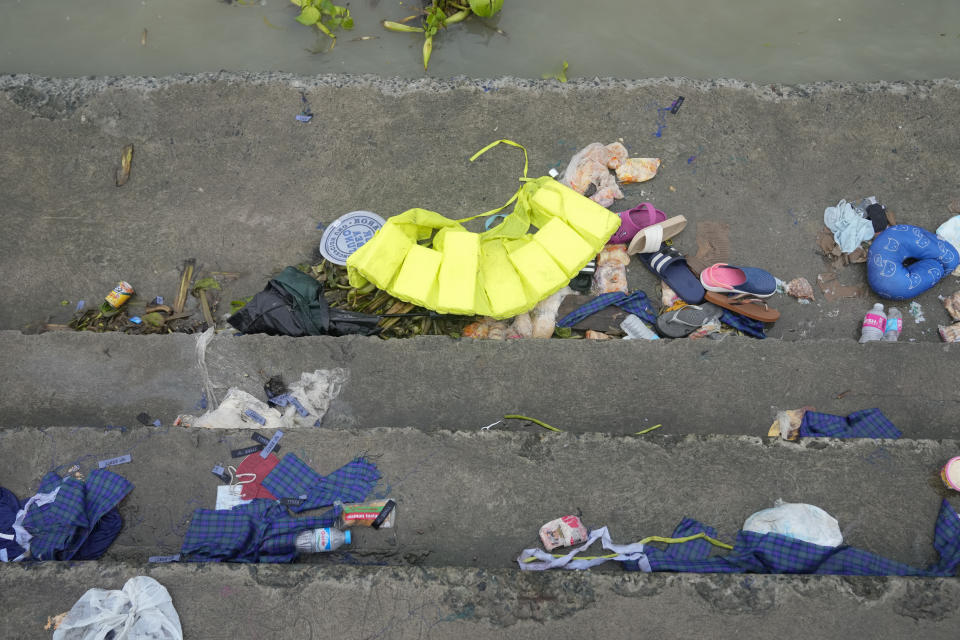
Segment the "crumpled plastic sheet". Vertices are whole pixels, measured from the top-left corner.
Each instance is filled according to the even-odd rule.
[[[108,637],[118,640],[183,640],[182,626],[167,589],[154,579],[147,576],[138,576],[128,580],[121,590],[90,589],[76,602],[54,632],[52,640],[102,640]]]

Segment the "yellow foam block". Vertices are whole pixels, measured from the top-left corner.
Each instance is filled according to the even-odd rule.
[[[531,241],[519,246],[515,246],[509,250],[509,257],[530,293],[534,296],[536,301],[542,300],[561,288],[570,280],[540,243]]]
[[[550,255],[564,271],[568,279],[573,278],[583,266],[587,262],[597,253],[575,230],[558,218],[553,218],[534,235],[534,241],[538,242]]]
[[[406,225],[392,224],[388,221],[372,238],[349,257],[347,261],[348,267],[355,269],[381,289],[387,289],[403,263],[410,249],[414,246],[415,230]]]
[[[559,182],[551,181],[544,184],[536,191],[531,199],[531,205],[541,213],[561,217],[575,229],[594,249],[599,250],[619,228],[620,220],[617,215]]]
[[[495,241],[484,244],[480,262],[480,280],[482,284],[484,293],[489,303],[489,315],[496,318],[504,318],[511,317],[526,310],[532,306],[526,295],[521,279],[509,259],[507,251],[502,242]]]
[[[414,244],[408,252],[391,290],[395,296],[421,306],[427,306],[437,280],[437,275],[442,259],[442,254],[438,251],[420,245]]]
[[[439,286],[437,303],[438,309],[448,313],[467,314],[473,313],[476,297],[480,236],[473,233],[463,231],[447,233],[443,241],[442,260],[439,271]]]

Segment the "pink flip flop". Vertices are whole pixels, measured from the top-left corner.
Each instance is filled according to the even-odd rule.
[[[665,221],[667,216],[662,212],[658,210],[649,202],[644,202],[631,209],[617,213],[622,221],[618,230],[611,237],[607,244],[628,244],[638,232],[647,227]]]

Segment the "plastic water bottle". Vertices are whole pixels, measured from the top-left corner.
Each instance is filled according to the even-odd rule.
[[[640,318],[633,314],[628,314],[619,327],[628,335],[623,339],[637,339],[656,340],[660,337],[643,322]]]
[[[902,329],[902,314],[898,308],[894,307],[890,307],[888,311],[885,329],[882,340],[890,342],[894,342],[898,340]]]
[[[348,530],[345,532],[335,528],[328,527],[309,530],[301,532],[297,537],[295,541],[295,545],[297,550],[302,553],[312,553],[329,552],[335,550],[345,544],[351,544],[351,532]]]
[[[864,343],[871,341],[879,341],[883,338],[886,327],[887,319],[882,303],[876,303],[871,310],[866,314],[862,324],[862,333],[859,342]]]

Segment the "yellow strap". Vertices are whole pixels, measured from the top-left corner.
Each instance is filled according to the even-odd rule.
[[[544,422],[534,418],[526,416],[520,415],[513,414],[509,415],[505,415],[503,419],[512,419],[525,420],[531,422],[540,426],[546,429],[556,432],[561,432],[563,431],[550,425]]]
[[[504,143],[518,148],[522,150],[524,155],[524,165],[522,181],[527,180],[528,166],[528,157],[526,149],[520,144],[508,139],[500,139],[489,144],[474,154],[470,159],[471,162],[475,161],[478,157],[499,144]],[[518,198],[521,189],[519,188],[506,203],[499,207],[480,214],[457,220],[456,222],[460,223],[467,222],[482,217],[488,216],[500,212],[511,204]]]
[[[722,542],[711,537],[702,532],[697,534],[680,538],[676,538],[653,536],[642,539],[638,543],[646,545],[652,542],[656,542],[670,544],[682,543],[698,539],[704,539],[714,546],[728,550],[732,550],[733,546]],[[613,559],[621,554],[614,553],[602,556],[575,556],[575,559],[580,560]],[[533,555],[524,559],[525,564],[538,560]],[[556,558],[561,558],[569,554],[550,554]]]

